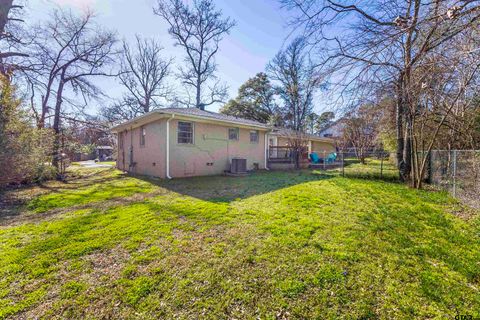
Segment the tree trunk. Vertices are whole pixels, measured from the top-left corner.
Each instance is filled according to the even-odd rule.
[[[200,74],[197,78],[196,85],[196,107],[200,109],[203,109],[203,106],[201,104],[201,83]]]
[[[403,73],[399,77],[397,84],[397,92],[396,115],[396,125],[397,147],[397,153],[396,151],[397,159],[397,168],[399,171],[399,177],[401,181],[405,181],[405,175],[403,174],[405,162],[404,153],[405,145],[404,132],[403,128],[404,124],[404,106],[403,83]]]
[[[41,129],[45,127],[45,119],[48,112],[48,104],[51,92],[52,92],[52,88],[54,80],[54,76],[53,78],[51,74],[45,90],[45,96],[42,96],[42,100],[41,111],[40,120],[37,125],[37,127]]]
[[[411,170],[412,166],[412,134],[411,121],[407,115],[406,124],[406,136],[404,145],[403,158],[403,164],[401,168],[401,173],[403,181],[410,179]]]
[[[61,120],[60,116],[63,99],[62,99],[65,82],[64,78],[65,74],[65,68],[62,72],[60,80],[57,91],[54,118],[53,128],[55,133],[53,148],[53,153],[52,164],[57,170],[59,173],[60,157],[61,157],[60,152],[60,141],[61,129],[60,131],[61,124]]]
[[[9,12],[11,9],[13,4],[13,0],[0,0],[0,33],[4,34],[5,26],[8,21],[8,16]]]

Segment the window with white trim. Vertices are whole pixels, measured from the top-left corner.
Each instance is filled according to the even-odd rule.
[[[239,140],[239,128],[229,128],[228,131],[228,139],[231,140]]]
[[[146,132],[146,130],[144,126],[143,125],[140,129],[140,144],[141,146],[145,146]]]
[[[259,134],[258,130],[254,130],[250,131],[250,142],[253,143],[258,143],[259,141]]]
[[[194,142],[193,138],[194,136],[194,126],[192,122],[183,122],[179,121],[178,123],[177,130],[177,142],[180,144],[193,144]]]

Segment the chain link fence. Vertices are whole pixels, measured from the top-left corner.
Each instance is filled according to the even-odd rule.
[[[474,207],[480,208],[480,150],[435,150],[430,153],[429,170],[429,182],[434,185],[450,192],[453,196]]]
[[[345,177],[373,179],[377,179],[395,181],[399,181],[399,174],[395,162],[396,161],[394,155],[387,152],[378,150],[359,153],[354,150],[341,150],[337,152],[313,151],[318,156],[314,158],[310,157],[310,162],[309,167],[313,169],[319,169],[331,173],[338,174]],[[318,161],[312,161],[317,157]]]

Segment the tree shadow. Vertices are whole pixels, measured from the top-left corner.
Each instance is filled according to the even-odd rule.
[[[217,176],[209,176],[180,178],[169,180],[158,179],[144,176],[133,176],[136,178],[146,181],[173,192],[212,202],[230,202],[239,199],[244,199],[253,196],[268,193],[280,189],[308,182],[329,179],[333,178],[333,175],[327,175],[323,173],[309,170],[301,170],[297,171],[257,171],[247,176],[241,177]]]
[[[133,186],[121,186],[123,181],[131,178],[125,174],[111,173],[116,169],[108,169],[94,172],[82,173],[76,172],[70,174],[65,181],[50,181],[22,186],[7,188],[0,190],[0,224],[6,224],[12,222],[24,213],[31,202],[37,200],[44,195],[57,195],[50,201],[59,201],[63,203],[75,205],[82,204],[88,201],[88,197],[94,196],[98,192],[106,194],[103,198],[107,200],[110,198],[115,198],[117,193],[126,194],[134,194],[137,189]],[[67,205],[47,207],[48,210],[66,207]],[[115,183],[119,185],[111,185]]]

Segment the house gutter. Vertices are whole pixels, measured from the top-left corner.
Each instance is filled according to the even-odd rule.
[[[271,170],[268,167],[268,131],[267,133],[266,131],[264,140],[265,157],[265,161],[264,166],[267,171]]]
[[[170,175],[170,133],[169,135],[170,129],[170,121],[175,118],[175,114],[172,114],[170,118],[166,120],[166,128],[167,132],[166,137],[166,176],[168,179],[172,179],[172,177]]]

